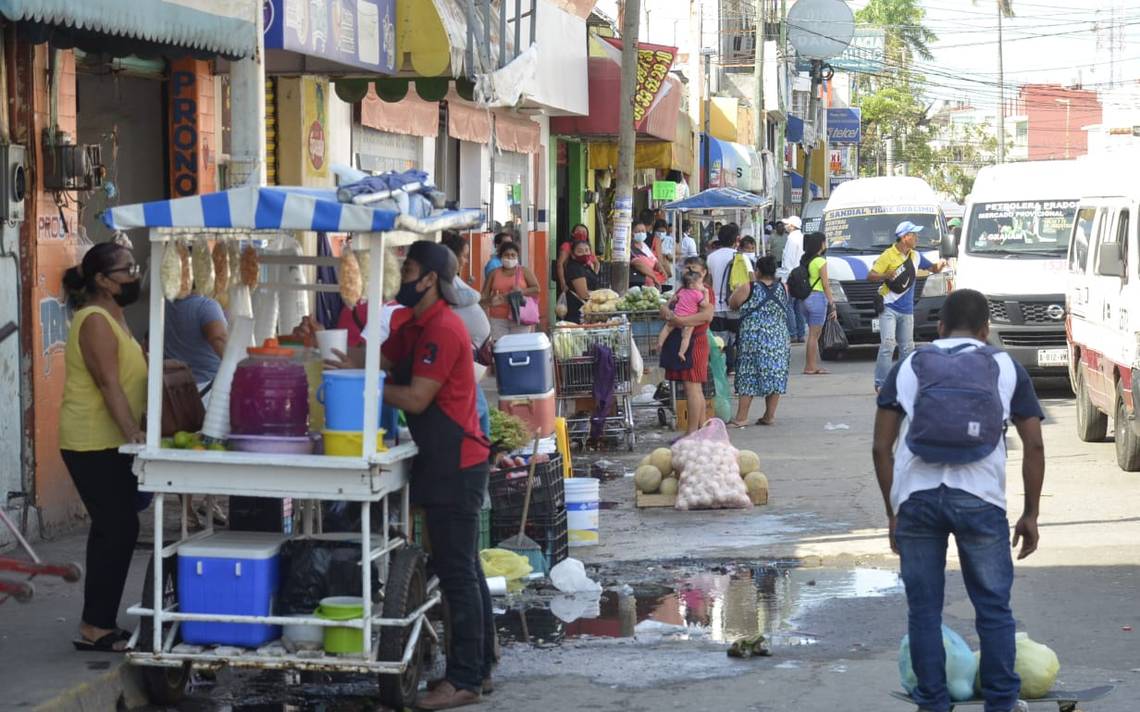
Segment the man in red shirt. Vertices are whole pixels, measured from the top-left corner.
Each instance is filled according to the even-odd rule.
[[[478,521],[488,477],[489,441],[481,431],[476,409],[476,386],[470,338],[462,320],[449,308],[455,299],[453,283],[457,262],[452,252],[440,244],[420,240],[409,247],[401,272],[401,288],[395,299],[412,312],[412,317],[392,332],[382,348],[382,365],[391,375],[384,388],[384,402],[403,410],[419,452],[412,464],[411,492],[413,501],[425,509],[433,566],[450,609],[449,643],[446,679],[418,701],[417,708],[431,710],[449,709],[478,702],[485,687],[489,687],[494,653],[494,629],[490,596],[478,557]]]

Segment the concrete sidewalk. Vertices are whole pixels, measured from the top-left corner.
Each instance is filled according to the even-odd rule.
[[[36,592],[31,602],[23,604],[10,600],[0,607],[0,709],[26,709],[95,712],[142,706],[146,702],[120,654],[80,653],[73,648],[72,640],[77,637],[83,602],[83,582],[70,584],[57,579],[39,578],[34,581]],[[83,532],[50,542],[39,542],[33,546],[43,561],[84,563],[87,533]],[[149,549],[136,550],[122,605],[123,610],[139,602]],[[136,620],[121,612],[118,623],[125,628],[133,628]],[[6,549],[3,555],[16,557],[24,554],[20,549]]]

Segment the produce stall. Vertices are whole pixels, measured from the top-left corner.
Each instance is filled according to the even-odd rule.
[[[222,382],[232,352],[228,349],[213,390],[203,432],[214,437],[209,448],[175,449],[161,438],[164,377],[164,295],[190,292],[186,240],[202,247],[212,240],[216,266],[234,274],[234,283],[218,293],[231,303],[231,348],[253,346],[252,333],[277,333],[278,310],[250,306],[268,301],[257,296],[336,291],[381,304],[385,249],[479,223],[479,211],[438,212],[422,218],[369,206],[384,196],[366,193],[340,203],[335,191],[277,187],[247,187],[220,193],[114,208],[103,215],[111,229],[149,228],[154,269],[150,282],[148,404],[145,445],[122,448],[133,457],[140,492],[154,493],[154,544],[141,601],[128,610],[141,621],[131,640],[130,663],[142,667],[150,697],[158,704],[173,704],[182,696],[191,668],[235,667],[377,674],[383,703],[398,709],[414,702],[422,665],[440,634],[427,618],[441,600],[437,579],[426,577],[422,552],[410,545],[409,470],[417,446],[406,441],[388,448],[379,435],[383,377],[380,369],[381,319],[369,320],[366,329],[366,366],[356,387],[355,453],[313,454],[319,440],[306,431],[301,437],[243,436],[258,452],[235,452],[223,446],[241,411],[231,408],[238,399],[251,397],[241,374],[276,378],[253,417],[261,417],[290,392],[293,398],[280,412],[290,419],[315,393],[282,378],[296,371],[287,351],[270,342],[231,370],[233,384]],[[361,510],[360,532],[350,535],[360,587],[354,604],[321,601],[320,610],[292,616],[278,615],[272,607],[277,561],[266,535],[215,531],[211,522],[201,533],[189,534],[187,517],[192,494],[291,498],[302,513],[300,535],[274,544],[283,548],[296,540],[321,539],[319,501],[357,502]],[[286,252],[260,260],[265,240],[299,231],[351,232],[359,264]],[[182,595],[193,588],[200,594],[212,575],[224,575],[237,600],[221,602],[216,595],[192,606]],[[164,542],[165,495],[183,495],[180,537]],[[305,283],[300,268],[340,264],[342,286]],[[282,629],[314,633],[325,645],[314,648],[276,639]],[[198,262],[194,274],[198,291],[204,287],[206,263]],[[325,394],[329,427],[335,427],[330,396]],[[219,558],[208,547],[233,552]],[[222,642],[233,633],[246,642]],[[241,252],[237,263],[227,258]]]
[[[632,363],[633,345],[629,321],[618,317],[599,324],[582,325],[560,322],[554,328],[552,338],[556,379],[556,416],[565,418],[569,441],[582,445],[589,440],[617,440],[633,451],[636,439],[633,411],[633,370]],[[597,399],[612,385],[612,407],[597,417],[598,427],[594,427],[593,411],[598,407]],[[613,356],[613,373],[606,373],[597,346],[604,346]]]

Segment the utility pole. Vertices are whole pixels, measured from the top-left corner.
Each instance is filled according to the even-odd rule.
[[[998,119],[998,163],[1004,163],[1006,150],[1005,117],[1004,71],[1003,50],[1003,8],[1001,2],[997,2],[998,20],[998,50],[999,96]]]
[[[703,178],[702,189],[706,190],[712,187],[711,182],[711,116],[712,100],[711,93],[712,89],[711,76],[712,50],[701,49],[701,53],[704,63],[704,100],[703,113],[704,117],[703,126],[704,138],[702,142],[702,174]]]
[[[621,92],[618,137],[619,144],[612,246],[612,265],[611,288],[619,293],[623,293],[629,288],[630,238],[633,209],[633,178],[635,163],[636,137],[633,116],[633,102],[637,81],[638,50],[637,45],[640,21],[640,0],[626,0],[623,7],[622,30]]]
[[[823,62],[819,60],[812,60],[811,67],[811,91],[809,104],[808,115],[805,119],[805,125],[810,121],[814,131],[818,131],[818,123],[816,119],[819,109],[820,102],[819,97],[823,71]],[[811,176],[815,151],[814,141],[809,146],[805,140],[805,161],[803,177],[803,184],[799,214],[802,216],[806,211],[807,206],[811,199]]]
[[[776,132],[775,156],[777,179],[778,183],[774,198],[775,218],[779,219],[785,216],[784,191],[786,129],[787,123],[786,113],[787,45],[786,0],[781,0],[778,22],[780,27],[777,56],[777,104],[780,120]]]
[[[762,155],[767,149],[767,140],[764,80],[765,46],[768,0],[755,0],[756,10],[755,53],[754,79],[756,87],[756,100],[754,125],[756,133],[756,142]]]

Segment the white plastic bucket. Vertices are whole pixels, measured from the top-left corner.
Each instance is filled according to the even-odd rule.
[[[566,501],[568,536],[568,543],[571,548],[577,547],[594,546],[599,543],[599,512],[600,480],[592,478],[571,478],[564,481]]]

